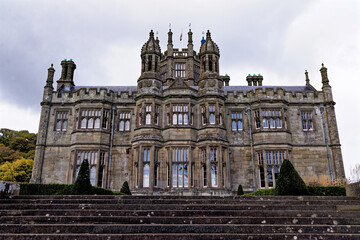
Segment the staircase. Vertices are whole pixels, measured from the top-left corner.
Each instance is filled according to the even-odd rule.
[[[327,239],[331,240],[350,239],[360,239],[360,198],[350,197],[287,197],[269,196],[257,197],[253,196],[239,197],[156,196],[17,196],[10,199],[0,200],[0,239],[139,239],[143,240],[152,239],[176,240],[181,239],[282,239]]]

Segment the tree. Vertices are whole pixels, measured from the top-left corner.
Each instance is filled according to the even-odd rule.
[[[1,164],[5,162],[9,161],[11,162],[21,158],[21,157],[18,152],[11,149],[10,148],[5,146],[4,144],[0,144],[0,164]]]
[[[308,195],[308,193],[306,185],[292,164],[289,160],[285,159],[281,167],[280,171],[279,176],[276,182],[276,188],[278,195]]]
[[[73,186],[72,193],[75,195],[87,195],[92,194],[92,186],[90,182],[90,177],[89,164],[87,159],[84,159],[80,167],[80,169],[76,180]]]
[[[244,195],[243,189],[241,184],[239,184],[237,192],[237,195],[241,196],[239,195]]]
[[[127,195],[131,195],[131,190],[130,192],[129,186],[127,181],[126,180],[123,184],[121,189],[120,192],[126,194]]]
[[[350,171],[351,177],[351,181],[354,182],[360,182],[360,165],[359,163],[357,164],[353,167],[352,167]]]
[[[0,166],[0,180],[12,182],[29,182],[29,181],[31,177],[33,165],[33,160],[31,159],[26,159],[22,158],[12,162],[6,162],[1,165]]]

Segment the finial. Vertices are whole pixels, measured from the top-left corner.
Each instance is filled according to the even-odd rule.
[[[189,30],[191,30],[191,23],[189,23]]]
[[[211,34],[209,30],[207,30],[206,37],[207,38],[211,38]]]
[[[327,69],[322,62],[322,66],[320,70],[322,78],[322,81],[323,87],[327,86],[331,86],[329,84],[329,81],[327,73]]]
[[[153,38],[154,37],[154,33],[152,29],[149,34],[150,38]]]
[[[171,23],[169,23],[169,31],[171,31]]]
[[[306,82],[306,84],[309,84],[310,80],[308,76],[308,72],[309,71],[305,70]]]
[[[53,64],[51,64],[51,67],[53,67]]]

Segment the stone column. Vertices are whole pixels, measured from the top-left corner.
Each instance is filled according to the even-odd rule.
[[[208,146],[206,146],[206,169],[207,181],[207,185],[208,187],[212,187],[211,180],[211,170],[210,153],[210,147]]]
[[[154,184],[155,178],[154,177],[155,173],[154,175],[155,163],[155,146],[151,146],[150,151],[150,165],[149,182],[149,189],[153,190]]]
[[[139,159],[138,163],[139,161],[138,168],[138,186],[139,188],[143,188],[143,160],[144,162],[143,155],[143,149],[144,149],[141,145],[139,148]]]
[[[223,188],[223,161],[222,156],[223,158],[222,151],[223,150],[222,146],[219,147],[218,160],[218,186],[219,188]]]

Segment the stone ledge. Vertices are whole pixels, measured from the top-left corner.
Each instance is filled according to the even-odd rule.
[[[353,183],[346,185],[346,196],[350,196],[354,197],[355,196],[360,197],[360,182],[355,182],[357,183]]]
[[[11,183],[3,181],[0,181],[0,199],[6,198],[10,196],[19,195],[20,191],[20,185],[15,183]]]

